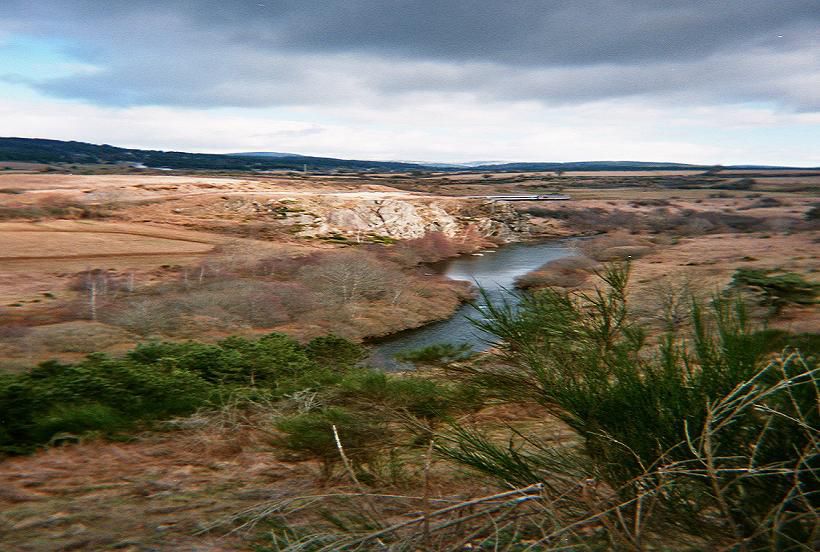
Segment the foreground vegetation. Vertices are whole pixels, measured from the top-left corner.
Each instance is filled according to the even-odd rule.
[[[321,436],[309,434],[335,423],[350,437],[362,426],[376,433],[361,435],[369,441],[386,431],[375,429],[386,422],[373,415],[364,416],[347,412],[348,405],[366,401],[370,407],[380,403],[398,405],[417,415],[430,418],[444,414],[455,391],[449,386],[417,378],[392,376],[358,367],[365,354],[362,346],[332,335],[316,338],[303,346],[285,335],[273,333],[256,340],[232,337],[214,344],[151,342],[139,346],[120,359],[97,353],[76,364],[64,364],[54,361],[46,362],[23,374],[3,376],[0,380],[0,451],[11,453],[29,452],[39,445],[76,440],[89,433],[120,438],[135,430],[151,427],[151,423],[177,416],[188,415],[199,409],[218,409],[228,404],[272,403],[283,400],[306,401],[311,391],[321,390],[325,396],[303,408],[296,408],[297,415],[281,418],[278,423],[285,433],[292,435],[282,442],[294,449],[304,449],[324,458],[329,452]],[[336,458],[326,458],[328,467]]]
[[[451,363],[447,375],[489,402],[519,404],[526,401],[542,405],[550,414],[526,432],[511,426],[504,436],[483,426],[451,420],[447,428],[431,432],[431,449],[455,465],[466,466],[497,481],[505,491],[435,509],[424,504],[422,514],[397,523],[362,504],[360,516],[329,524],[292,527],[276,533],[274,549],[301,550],[375,549],[408,550],[459,550],[464,548],[515,550],[658,550],[812,550],[818,539],[818,387],[816,335],[800,337],[805,354],[789,347],[778,356],[776,349],[795,339],[780,332],[757,330],[747,316],[742,300],[718,296],[708,310],[693,302],[685,328],[671,329],[653,347],[643,329],[632,321],[626,300],[627,266],[610,266],[603,275],[604,285],[589,296],[548,289],[525,297],[521,306],[494,305],[477,326],[500,339],[495,357],[472,363]],[[564,421],[578,437],[572,442],[555,442],[546,428],[555,427],[550,418]],[[279,503],[281,521],[302,502]]]
[[[690,311],[688,332],[670,330],[655,348],[648,348],[646,332],[631,321],[626,300],[627,267],[610,266],[603,276],[606,286],[591,295],[574,296],[549,289],[525,299],[520,311],[498,304],[481,328],[501,338],[499,362],[461,369],[486,394],[501,400],[522,394],[546,406],[580,436],[579,448],[570,451],[536,439],[525,439],[522,447],[497,445],[475,431],[461,428],[440,449],[446,455],[515,486],[540,485],[544,508],[563,519],[541,519],[537,526],[550,537],[538,539],[546,545],[580,540],[572,524],[597,519],[610,546],[639,550],[657,544],[700,542],[742,549],[801,549],[811,547],[818,535],[817,501],[818,397],[816,358],[791,350],[772,360],[770,354],[784,335],[769,331],[755,331],[740,299],[716,298],[709,314],[696,302]],[[808,348],[816,355],[816,341]]]
[[[248,531],[261,550],[704,550],[813,550],[818,542],[818,344],[815,335],[794,336],[756,326],[739,297],[727,292],[705,306],[694,299],[681,318],[653,334],[637,322],[627,301],[628,265],[610,264],[593,294],[550,288],[523,295],[521,304],[493,304],[475,324],[497,340],[494,354],[473,356],[463,348],[444,345],[406,355],[407,360],[438,368],[416,374],[386,374],[361,367],[366,350],[344,339],[327,335],[303,345],[277,333],[254,340],[233,337],[214,344],[148,342],[119,359],[96,354],[73,366],[47,362],[26,373],[0,379],[0,445],[6,453],[28,452],[44,444],[80,440],[91,434],[130,439],[140,429],[178,427],[193,422],[220,423],[237,411],[248,413],[276,455],[291,462],[314,462],[320,488],[282,495],[208,526],[208,532]],[[434,474],[471,472],[473,492],[433,490]],[[531,409],[538,414],[503,422],[480,415],[488,409]],[[477,497],[474,489],[492,483],[495,490]],[[328,490],[346,480],[352,487]]]

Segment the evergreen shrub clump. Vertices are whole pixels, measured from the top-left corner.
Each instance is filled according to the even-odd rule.
[[[717,297],[708,309],[693,300],[688,330],[671,328],[654,346],[630,314],[626,294],[628,264],[615,264],[601,274],[605,284],[591,295],[549,289],[524,297],[517,308],[505,303],[490,305],[478,327],[498,338],[496,361],[456,367],[459,375],[497,401],[529,400],[542,404],[580,436],[580,445],[574,448],[527,436],[501,444],[474,429],[457,425],[437,449],[446,456],[514,486],[544,485],[549,514],[542,518],[538,532],[557,535],[551,546],[578,537],[570,520],[588,517],[603,527],[610,547],[643,550],[654,537],[656,544],[700,542],[726,550],[808,550],[820,532],[818,483],[820,422],[816,339],[755,329],[740,298]],[[763,285],[784,280],[763,274]],[[806,290],[803,281],[787,288]],[[789,346],[799,344],[807,348],[800,352]]]
[[[255,340],[232,336],[215,344],[159,342],[141,344],[121,358],[113,358],[96,352],[74,365],[49,360],[22,374],[0,376],[0,452],[13,453],[28,452],[38,445],[94,432],[111,435],[149,422],[187,414],[205,406],[218,406],[233,394],[247,395],[247,390],[275,398],[306,387],[336,384],[365,353],[361,346],[333,336],[320,337],[303,346],[285,335],[274,333]]]

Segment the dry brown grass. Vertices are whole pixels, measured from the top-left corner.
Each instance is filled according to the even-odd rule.
[[[652,251],[652,243],[644,237],[628,234],[624,232],[613,232],[602,236],[598,236],[583,241],[578,244],[579,249],[590,258],[601,262],[617,260],[636,259],[646,256]]]
[[[160,551],[196,550],[215,551],[253,550],[269,527],[260,515],[278,503],[312,503],[316,505],[291,514],[287,519],[295,524],[322,521],[322,510],[327,506],[340,515],[354,514],[359,505],[361,486],[354,486],[342,469],[335,471],[330,482],[323,481],[317,461],[281,461],[286,454],[272,445],[271,417],[277,413],[270,405],[236,408],[230,405],[218,411],[200,413],[174,422],[174,432],[141,434],[128,444],[92,440],[43,450],[33,455],[6,459],[0,463],[0,542],[10,550],[47,551],[61,549],[99,550],[114,547],[130,550],[150,549]],[[393,457],[395,473],[366,491],[376,493],[374,500],[386,520],[402,521],[408,510],[419,506],[422,482],[426,475],[430,503],[435,508],[498,492],[495,486],[434,457],[429,470],[424,470],[426,456],[421,446]],[[544,411],[539,406],[511,405],[490,406],[464,419],[465,423],[485,424],[492,433],[502,437],[512,426],[526,432],[544,422]],[[548,429],[549,436],[560,441],[574,438],[562,423]],[[309,497],[327,497],[327,505]]]
[[[577,288],[583,286],[594,272],[602,266],[597,261],[585,256],[580,255],[571,257],[549,261],[537,269],[522,276],[516,280],[516,286],[525,289],[545,287]]]
[[[9,232],[0,232],[0,239],[6,244],[0,256],[1,261],[45,258],[58,259],[69,257],[102,258],[111,256],[120,257],[142,255],[156,255],[171,256],[177,254],[205,253],[211,249],[211,245],[154,237],[138,236],[123,234],[84,232],[25,231]]]
[[[791,234],[723,234],[686,238],[673,245],[656,248],[652,255],[633,263],[632,289],[629,294],[638,301],[648,288],[667,277],[684,273],[707,296],[722,290],[728,285],[735,270],[739,268],[774,268],[806,275],[808,279],[815,280],[820,267],[817,258],[819,232],[802,232]],[[773,327],[782,328],[798,333],[820,331],[820,308],[816,305],[806,307],[789,307],[772,323]]]
[[[275,461],[268,448],[254,446],[255,438],[243,430],[230,433],[215,432],[206,441],[219,439],[219,446],[207,446],[202,431],[180,431],[170,435],[149,435],[130,443],[91,442],[51,449],[34,456],[9,459],[0,464],[0,491],[2,543],[9,550],[49,551],[59,549],[99,550],[113,547],[135,550],[147,549],[175,551],[189,549],[216,551],[251,550],[251,545],[238,535],[225,536],[225,531],[211,534],[196,533],[219,517],[227,516],[270,497],[299,492],[313,484],[314,478],[310,463],[294,464]]]

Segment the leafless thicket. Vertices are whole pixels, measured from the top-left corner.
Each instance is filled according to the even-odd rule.
[[[420,262],[440,259],[457,253],[466,244],[459,244],[440,233],[390,246],[365,246],[349,249],[317,251],[303,256],[274,250],[252,250],[242,241],[224,246],[196,266],[177,267],[172,278],[165,276],[152,283],[133,273],[115,273],[98,269],[84,271],[76,276],[72,289],[77,293],[71,309],[72,317],[119,326],[139,336],[169,336],[192,337],[204,332],[224,333],[245,328],[270,328],[285,324],[301,324],[315,328],[312,333],[332,331],[354,338],[370,334],[403,329],[400,324],[417,320],[421,323],[431,315],[443,316],[457,304],[461,292],[441,279],[424,276],[413,268]]]

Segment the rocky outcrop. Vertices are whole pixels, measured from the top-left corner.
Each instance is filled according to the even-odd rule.
[[[509,203],[503,202],[480,201],[480,202],[462,204],[460,211],[460,220],[464,223],[468,223],[474,226],[482,236],[495,238],[504,241],[515,241],[525,235],[529,234],[531,230],[530,222],[530,216],[515,210]]]
[[[398,239],[418,238],[431,231],[441,231],[451,236],[457,235],[461,229],[458,219],[436,203],[424,204],[415,203],[403,200],[385,199],[359,201],[353,205],[332,210],[324,218],[322,223],[313,231],[320,234],[331,232],[346,234],[352,232],[370,232]]]
[[[420,237],[430,232],[442,232],[448,236],[455,237],[470,232],[504,241],[514,241],[529,233],[529,217],[516,211],[507,203],[468,199],[358,199],[354,200],[326,197],[320,198],[307,198],[270,200],[263,202],[254,201],[249,207],[258,216],[276,219],[293,235],[311,237],[341,236],[350,239],[360,239],[364,236],[374,236],[393,239],[411,239]]]

